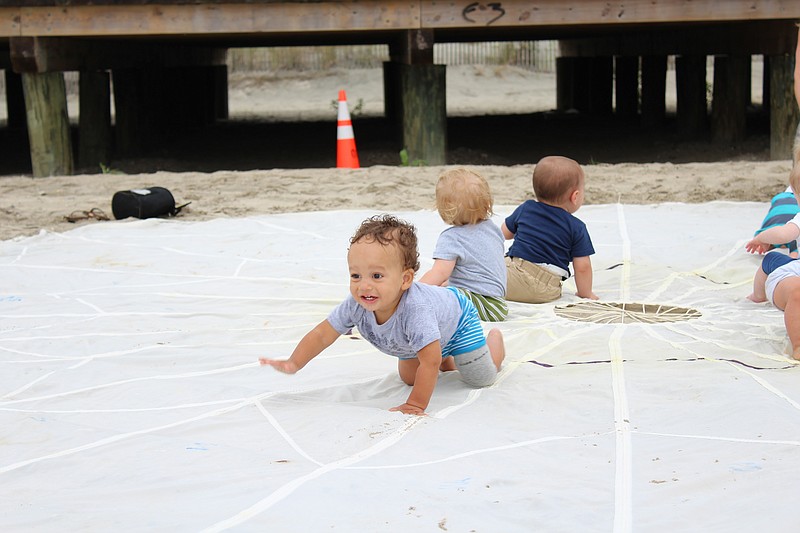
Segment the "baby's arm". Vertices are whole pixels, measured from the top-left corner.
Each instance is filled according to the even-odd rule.
[[[577,289],[577,296],[594,300],[600,299],[592,291],[593,275],[591,261],[589,256],[585,256],[583,257],[575,257],[572,262],[575,273],[575,281]]]
[[[510,231],[507,227],[504,221],[501,226],[501,230],[506,240],[513,239],[515,234]]]
[[[446,284],[456,264],[456,260],[450,260],[436,259],[432,268],[422,276],[419,280],[422,283],[442,286]]]
[[[781,244],[795,240],[800,236],[800,227],[791,222],[788,222],[781,226],[776,226],[768,229],[758,234],[745,245],[746,250],[751,253],[764,253],[770,249],[770,245],[775,244]]]
[[[268,365],[284,373],[293,374],[300,370],[311,360],[332,344],[340,335],[326,319],[320,323],[303,337],[296,347],[288,360],[277,360],[261,357],[259,361],[261,365]]]
[[[408,398],[404,404],[390,409],[390,411],[399,411],[405,414],[423,415],[429,403],[438,379],[439,370],[442,360],[441,345],[439,341],[434,341],[420,350],[417,354],[419,364],[416,371],[413,387],[411,392]]]

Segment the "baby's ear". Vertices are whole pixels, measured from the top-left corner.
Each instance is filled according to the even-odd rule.
[[[414,280],[415,274],[414,269],[406,269],[403,273],[403,278],[402,289],[404,290],[409,289]]]

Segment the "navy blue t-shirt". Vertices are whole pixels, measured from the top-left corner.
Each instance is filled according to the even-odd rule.
[[[527,200],[519,206],[515,210],[505,221],[506,228],[514,234],[514,240],[507,254],[511,257],[517,257],[533,263],[542,263],[554,265],[570,273],[569,265],[574,257],[590,256],[595,253],[588,231],[583,222],[562,208],[531,200]]]

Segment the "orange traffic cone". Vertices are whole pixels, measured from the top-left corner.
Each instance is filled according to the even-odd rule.
[[[360,168],[355,142],[354,133],[346,99],[346,95],[344,90],[340,90],[338,100],[337,146],[337,168]]]

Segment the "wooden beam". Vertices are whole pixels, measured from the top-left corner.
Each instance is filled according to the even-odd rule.
[[[410,65],[434,64],[434,38],[433,31],[429,30],[411,30],[401,32],[400,35],[389,44],[390,61]]]
[[[52,1],[52,5],[0,7],[0,37],[23,36],[100,36],[181,35],[190,34],[223,35],[313,32],[347,32],[416,29],[520,28],[531,27],[626,26],[647,24],[720,22],[724,21],[795,20],[800,18],[800,3],[795,0],[630,0],[613,3],[602,0],[557,0],[485,2],[424,0],[419,2],[397,0],[299,1],[228,1],[160,2],[102,3],[76,0],[69,2]]]
[[[438,28],[541,26],[613,25],[627,25],[672,22],[713,22],[743,20],[795,19],[800,18],[800,3],[796,0],[702,0],[686,1],[664,0],[632,0],[617,2],[590,0],[541,0],[534,2],[527,0],[505,0],[501,2],[461,2],[426,0],[421,2],[421,27]]]
[[[10,42],[10,58],[14,72],[45,72],[107,70],[117,68],[129,68],[187,66],[226,66],[226,49],[207,46],[191,46],[180,44],[160,44],[126,41],[98,42],[80,39],[41,37],[11,37]]]
[[[0,36],[46,36],[50,37],[174,35],[195,34],[209,35],[311,32],[327,31],[336,32],[410,29],[419,28],[419,7],[413,3],[396,0],[384,1],[369,0],[365,1],[345,1],[220,4],[214,3],[169,5],[74,5],[43,7],[0,7]]]
[[[654,26],[646,32],[638,28],[627,31],[589,38],[577,38],[563,39],[559,40],[562,56],[591,56],[668,55],[718,55],[794,53],[797,30],[793,21],[781,20],[726,23],[724,24],[677,26]]]

